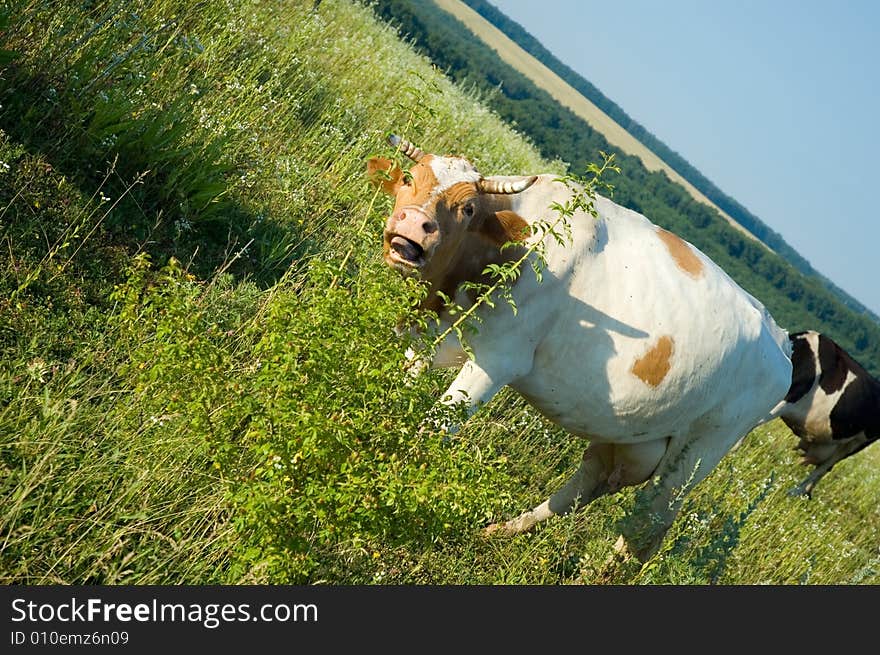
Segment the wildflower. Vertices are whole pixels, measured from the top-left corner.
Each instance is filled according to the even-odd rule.
[[[28,375],[31,379],[40,383],[45,383],[45,375],[48,371],[48,367],[45,361],[41,358],[37,358],[28,364],[26,370]]]

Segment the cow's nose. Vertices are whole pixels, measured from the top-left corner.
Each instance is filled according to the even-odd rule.
[[[420,229],[426,236],[437,231],[439,226],[436,221],[429,218],[420,210],[413,208],[403,208],[394,216],[399,226],[403,223],[406,223],[410,229]]]

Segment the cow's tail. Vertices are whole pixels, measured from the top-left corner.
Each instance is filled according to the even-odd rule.
[[[777,403],[777,404],[765,417],[758,421],[754,427],[747,434],[742,437],[734,444],[730,450],[731,453],[738,448],[749,433],[756,428],[769,422],[781,416],[785,409],[788,405],[787,401],[784,399]]]
[[[772,337],[786,358],[791,362],[793,350],[792,338],[788,331],[776,325],[765,309],[764,311],[766,317],[770,319],[767,323],[775,328],[771,330]],[[779,400],[775,406],[762,418],[753,426],[752,430],[773,420],[782,415],[788,405],[786,392],[786,396]],[[743,435],[733,446],[730,452],[735,451],[742,443],[746,435]]]

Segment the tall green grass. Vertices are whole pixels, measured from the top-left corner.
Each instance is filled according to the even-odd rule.
[[[17,53],[0,77],[0,420],[0,579],[6,583],[580,583],[874,583],[878,581],[877,455],[870,450],[839,465],[808,502],[784,496],[798,475],[785,426],[762,427],[690,496],[661,553],[645,565],[607,563],[618,527],[637,502],[631,490],[517,539],[482,539],[481,526],[540,501],[568,476],[585,446],[545,422],[512,393],[504,392],[450,441],[419,430],[421,419],[450,377],[439,371],[409,382],[401,375],[403,346],[392,330],[421,292],[385,268],[379,256],[381,229],[390,204],[364,181],[365,160],[374,153],[389,154],[383,135],[397,131],[435,151],[464,153],[491,174],[564,170],[560,162],[548,162],[468,91],[454,86],[359,4],[334,0],[314,2],[103,2],[86,4],[34,1],[9,3],[3,49]]]

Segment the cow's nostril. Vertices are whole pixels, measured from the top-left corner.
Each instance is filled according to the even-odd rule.
[[[431,234],[437,230],[437,224],[432,221],[425,221],[422,226],[423,231],[427,234]]]

